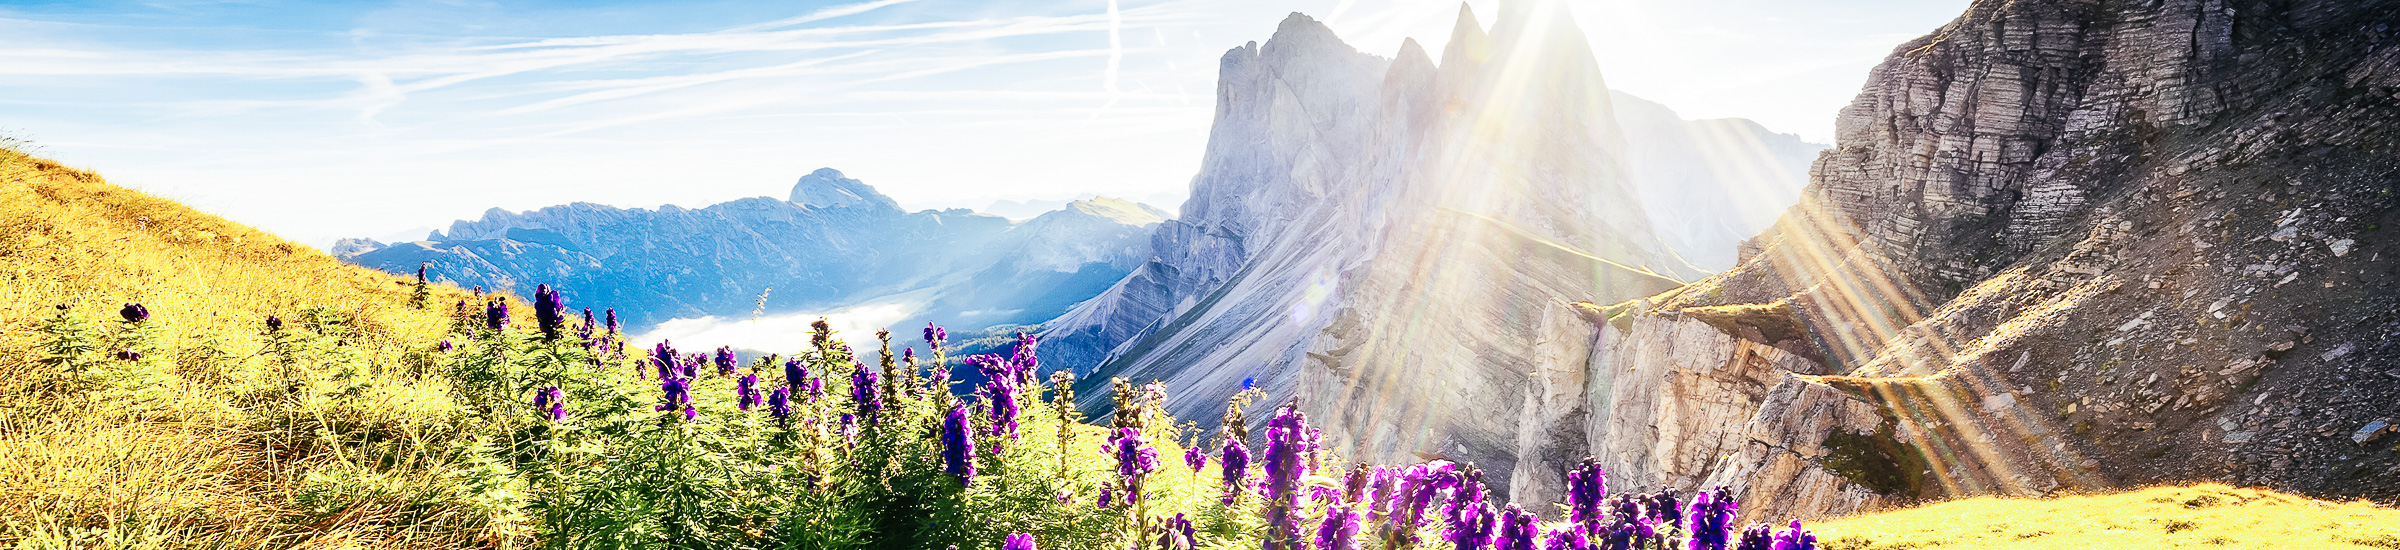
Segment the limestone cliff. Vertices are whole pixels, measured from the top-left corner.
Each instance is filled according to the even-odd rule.
[[[1668,356],[1613,368],[1615,385],[1731,379],[1716,393],[1612,392],[1593,406],[1614,413],[1577,437],[1645,487],[1736,486],[1750,515],[1827,516],[1917,499],[1976,494],[2024,494],[2211,478],[2337,497],[2400,497],[2400,462],[2389,427],[2400,392],[2400,299],[2384,225],[2400,222],[2400,144],[2393,139],[2400,112],[2400,14],[2393,2],[2019,1],[1978,3],[1957,21],[1896,49],[1838,121],[1838,142],[1820,157],[1799,205],[1742,249],[1743,265],[1696,284],[1612,309],[1601,357]],[[1707,311],[1771,305],[1788,308],[1797,342],[1739,330],[1694,331],[1683,318]],[[1751,343],[1720,355],[1675,340],[1687,333]],[[1645,395],[1684,403],[1669,422],[1621,420],[1668,407],[1631,401]],[[1735,367],[1762,344],[1788,353],[1757,369]],[[1667,441],[1721,453],[1715,461],[1689,459]],[[1730,432],[1711,419],[1748,416]]]

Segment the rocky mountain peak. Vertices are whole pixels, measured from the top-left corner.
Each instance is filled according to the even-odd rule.
[[[845,177],[840,171],[828,167],[819,169],[801,178],[791,191],[789,201],[822,208],[844,208],[864,206],[872,209],[896,212],[900,211],[898,203],[861,181]]]
[[[1452,32],[1451,39],[1444,49],[1441,66],[1445,68],[1479,65],[1490,57],[1490,36],[1486,33],[1469,6],[1461,2],[1458,18]]]

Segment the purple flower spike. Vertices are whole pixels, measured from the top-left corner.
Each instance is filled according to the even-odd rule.
[[[974,464],[976,453],[974,445],[975,432],[964,403],[954,404],[942,424],[943,455],[946,473],[958,480],[962,487],[970,486],[972,480],[977,474]]]
[[[451,340],[443,339],[437,345],[437,350],[444,352],[452,351],[455,347]]]
[[[1186,463],[1193,471],[1196,474],[1206,466],[1208,459],[1208,455],[1196,446],[1186,450],[1184,458]]]
[[[746,374],[737,381],[737,409],[746,412],[761,403],[761,396],[757,389],[757,378],[755,374]]]
[[[1110,440],[1102,449],[1116,459],[1118,477],[1125,490],[1125,502],[1130,504],[1141,501],[1143,482],[1147,475],[1159,469],[1156,449],[1149,446],[1138,428],[1126,427],[1116,429]]]
[[[683,411],[688,421],[697,415],[690,406],[691,397],[689,392],[690,388],[688,383],[685,379],[675,376],[661,376],[664,402],[654,409],[658,411]]]
[[[790,404],[791,390],[787,387],[778,387],[767,398],[770,416],[780,423],[787,423],[792,415]]]
[[[1496,540],[1499,514],[1489,502],[1478,501],[1472,505],[1462,508],[1454,521],[1453,526],[1444,533],[1456,550],[1485,550],[1493,547]]]
[[[878,388],[879,376],[875,371],[863,364],[856,364],[852,379],[852,397],[857,416],[867,424],[874,424],[884,405]]]
[[[1111,506],[1113,498],[1113,489],[1110,487],[1102,487],[1096,501],[1096,506],[1104,508]]]
[[[1267,506],[1266,515],[1268,532],[1266,542],[1269,550],[1299,550],[1303,548],[1298,520],[1305,512],[1304,493],[1300,490],[1305,477],[1310,473],[1307,456],[1316,450],[1304,414],[1288,403],[1268,423],[1267,446],[1264,458],[1264,482],[1262,490]]]
[[[1712,492],[1702,492],[1694,496],[1685,521],[1692,534],[1687,543],[1687,550],[1727,550],[1733,536],[1732,525],[1738,506],[1727,488],[1720,486]]]
[[[567,413],[563,406],[565,396],[562,390],[555,386],[549,386],[537,391],[535,403],[537,408],[544,408],[546,416],[553,422],[563,421],[567,418]]]
[[[1537,550],[1537,540],[1540,533],[1539,520],[1536,515],[1511,502],[1501,514],[1496,543],[1496,550]]]
[[[924,330],[923,339],[933,348],[939,349],[947,338],[946,330],[929,322]]]
[[[614,335],[620,334],[620,325],[616,313],[613,308],[608,308],[605,313],[607,329],[609,334]]]
[[[1186,549],[1197,548],[1198,543],[1194,526],[1184,513],[1179,512],[1173,518],[1169,518],[1164,524],[1159,547],[1163,549]]]
[[[563,303],[558,293],[545,285],[538,285],[535,294],[535,315],[539,331],[547,340],[555,340],[564,324]]]
[[[1021,533],[1015,533],[1007,536],[1001,550],[1037,550],[1033,537],[1029,534]]]
[[[1360,550],[1359,535],[1362,528],[1362,515],[1355,506],[1349,506],[1335,500],[1327,509],[1325,516],[1315,533],[1314,541],[1316,550]]]
[[[1231,505],[1242,491],[1245,484],[1251,458],[1249,450],[1239,439],[1227,438],[1220,452],[1221,472],[1226,492],[1223,498],[1223,504]]]
[[[1595,550],[1592,542],[1587,533],[1587,527],[1580,524],[1571,524],[1550,532],[1541,550]]]
[[[1801,521],[1797,520],[1791,520],[1789,529],[1781,531],[1774,536],[1773,543],[1765,550],[1815,550],[1817,540],[1815,536],[1803,528]]]
[[[505,300],[495,300],[487,303],[485,311],[485,327],[494,331],[501,331],[506,329],[510,322],[508,305]]]
[[[857,416],[850,414],[845,414],[841,417],[838,430],[844,437],[846,442],[855,446],[858,428]]]
[[[1604,471],[1595,459],[1587,457],[1567,474],[1567,501],[1571,522],[1596,527],[1605,519],[1607,491]]]
[[[145,306],[137,303],[125,303],[119,313],[126,323],[140,323],[145,321],[150,318],[150,313]]]
[[[283,328],[283,323],[278,317],[270,315],[266,320],[265,323],[270,332],[279,331]]]
[[[722,346],[714,352],[712,359],[719,371],[720,375],[730,375],[734,373],[738,364],[737,356],[730,347]]]

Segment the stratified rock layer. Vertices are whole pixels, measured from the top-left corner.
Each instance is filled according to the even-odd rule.
[[[1675,440],[1595,426],[1595,449],[1651,486],[1689,490],[1719,483],[1737,488],[1747,517],[1835,515],[1919,499],[1978,494],[2023,495],[2196,479],[2254,483],[2330,497],[2400,497],[2400,455],[2352,434],[2398,413],[2388,405],[2400,397],[2400,315],[2388,226],[2400,221],[2400,149],[2393,133],[2400,118],[2400,13],[2391,2],[2025,1],[1978,3],[1956,22],[1895,50],[1838,122],[1838,143],[1816,163],[1812,184],[1776,227],[1744,245],[1742,266],[1691,286],[1609,310],[1630,334],[1603,343],[1603,357],[1634,353],[1685,332],[1667,319],[1742,304],[1787,304],[1808,345],[1778,346],[1827,365],[1820,377],[1794,369],[1757,400],[1676,397],[1715,416],[1749,414],[1729,455],[1704,467],[1652,466],[1605,452]]]

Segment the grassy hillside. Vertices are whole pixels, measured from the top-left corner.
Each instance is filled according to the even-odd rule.
[[[1812,526],[1828,550],[1968,549],[1977,548],[2040,549],[2156,549],[2181,548],[2274,549],[2400,549],[2400,510],[2362,502],[2333,503],[2265,490],[2232,488],[2218,483],[2176,487],[2157,487],[2121,493],[2040,499],[1971,498],[1832,521]]]
[[[431,486],[444,465],[434,460],[461,418],[439,378],[420,377],[426,349],[450,328],[447,305],[421,310],[409,306],[414,283],[343,263],[309,248],[13,150],[0,149],[0,391],[5,423],[0,423],[0,545],[30,548],[266,545],[325,548],[463,541],[489,536],[464,495],[420,495],[418,513],[445,516],[440,532],[396,533],[381,529],[391,509],[362,509],[318,515],[329,472],[377,472],[387,488],[411,492]],[[272,315],[288,321],[281,354],[270,350],[264,320]],[[138,325],[120,320],[119,309],[126,303],[141,303],[152,317]],[[430,303],[449,304],[469,297],[455,289],[435,289]],[[285,357],[302,366],[286,376],[279,370]],[[136,361],[117,358],[128,349],[141,355]]]

